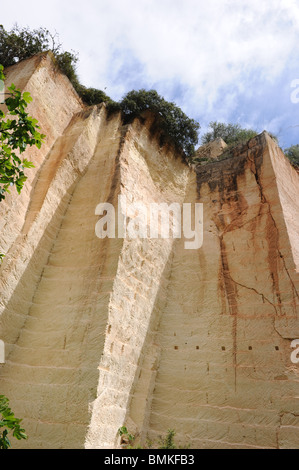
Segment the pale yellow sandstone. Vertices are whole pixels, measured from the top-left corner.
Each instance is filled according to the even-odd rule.
[[[226,154],[225,159],[217,160],[224,147],[220,142],[215,161],[195,168],[188,167],[169,145],[160,146],[159,131],[153,127],[154,117],[149,113],[125,126],[119,113],[109,116],[104,105],[85,108],[68,81],[55,68],[50,54],[22,62],[7,71],[7,76],[34,97],[29,112],[39,119],[47,140],[41,151],[31,154],[36,165],[21,196],[12,195],[1,208],[0,229],[0,249],[8,254],[0,270],[0,337],[6,344],[6,364],[0,368],[0,392],[8,396],[15,414],[23,419],[29,440],[14,443],[15,448],[116,448],[121,445],[117,430],[124,425],[142,442],[148,438],[155,440],[170,428],[175,429],[177,441],[195,448],[296,448],[299,444],[299,366],[291,363],[291,341],[299,337],[298,299],[299,227],[299,176],[268,134],[264,133]],[[120,194],[130,202],[155,203],[204,203],[204,243],[199,250],[185,250],[185,239],[98,239],[94,230],[99,217],[94,214],[98,203],[110,202],[117,209]]]
[[[194,158],[195,156],[195,162],[198,158],[198,160],[203,160],[199,163],[204,165],[206,161],[217,160],[218,158],[224,151],[227,147],[227,145],[222,138],[218,138],[213,141],[201,146],[196,152]]]

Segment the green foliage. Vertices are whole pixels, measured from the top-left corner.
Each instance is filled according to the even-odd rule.
[[[19,194],[20,193],[27,178],[24,172],[25,169],[34,167],[33,163],[24,158],[22,159],[21,155],[27,148],[32,146],[41,147],[44,137],[38,130],[39,128],[37,120],[28,115],[26,108],[32,99],[28,91],[22,94],[20,90],[16,89],[15,85],[11,84],[8,88],[8,97],[4,100],[9,113],[7,117],[1,109],[0,112],[0,202],[5,198],[5,194],[9,192],[9,187],[15,186]],[[4,66],[0,65],[0,80],[4,80],[3,67]]]
[[[41,28],[31,31],[27,28],[19,28],[16,24],[10,32],[7,32],[1,24],[0,26],[0,62],[5,68],[20,61],[28,58],[40,52],[51,49],[50,43],[52,40],[52,46],[54,49],[54,37],[51,36],[48,30]]]
[[[122,426],[118,431],[119,435],[125,439],[130,443],[134,443],[133,442],[135,438],[135,437],[130,434],[125,426]]]
[[[171,140],[175,145],[178,150],[183,152],[188,160],[193,155],[198,139],[198,132],[200,125],[192,119],[188,118],[179,107],[177,107],[174,103],[168,102],[163,98],[154,90],[147,91],[143,89],[137,91],[132,91],[125,95],[119,105],[125,117],[132,118],[140,116],[143,111],[150,110],[156,114],[160,118],[161,124],[161,128],[164,132]]]
[[[76,65],[78,61],[78,55],[73,51],[63,51],[57,34],[53,35],[46,28],[42,28],[30,30],[29,28],[20,28],[17,24],[8,33],[1,24],[0,26],[0,62],[6,67],[10,66],[20,61],[31,57],[41,52],[52,51],[58,67],[70,80],[78,94],[87,105],[91,105],[98,104],[102,102],[112,103],[112,101],[103,91],[92,88],[87,88],[80,84],[76,71]]]
[[[58,36],[57,34],[53,35],[46,28],[42,28],[30,30],[29,28],[21,28],[17,25],[14,26],[11,31],[7,32],[1,24],[0,26],[0,63],[2,63],[4,67],[10,66],[20,61],[31,57],[41,52],[52,51],[58,66],[63,73],[69,78],[72,83],[76,84],[78,80],[76,73],[76,64],[78,60],[77,54],[73,52],[62,51]]]
[[[294,167],[298,168],[299,170],[299,144],[296,144],[284,150],[285,155],[286,155]]]
[[[14,26],[11,31],[7,32],[1,24],[0,27],[0,63],[5,67],[11,66],[18,62],[29,58],[39,53],[51,50],[55,57],[57,65],[58,65],[63,73],[72,81],[78,80],[75,70],[76,64],[78,60],[77,54],[73,52],[66,52],[62,51],[58,36],[57,34],[53,35],[46,28],[42,28],[30,30],[29,28],[21,28],[17,25]]]
[[[28,28],[20,28],[16,25],[8,33],[1,24],[0,27],[0,62],[6,67],[12,65],[21,60],[26,59],[38,53],[51,50],[54,55],[57,65],[60,69],[69,79],[77,92],[85,104],[90,105],[99,104],[105,102],[110,112],[121,110],[124,117],[128,119],[140,116],[143,111],[150,110],[160,118],[162,131],[175,145],[178,150],[184,153],[188,160],[194,152],[194,147],[198,141],[198,136],[199,124],[193,120],[188,118],[174,103],[168,102],[158,95],[155,90],[145,91],[147,90],[131,91],[118,103],[109,98],[104,91],[93,88],[87,88],[81,84],[76,72],[76,66],[78,59],[77,55],[73,52],[63,51],[59,42],[57,34],[53,35],[46,29],[42,28],[31,30]]]
[[[161,437],[160,440],[160,445],[159,449],[176,449],[176,447],[174,441],[174,437],[176,433],[174,430],[170,429],[169,429],[165,437]]]
[[[249,140],[257,135],[257,131],[250,129],[244,129],[238,124],[227,124],[214,121],[210,122],[209,126],[211,130],[202,136],[202,144],[208,143],[218,138],[222,138],[228,146],[232,146]]]
[[[73,85],[75,89],[85,104],[89,106],[96,104],[99,104],[103,102],[107,103],[107,105],[112,106],[116,103],[115,102],[101,90],[94,88],[87,88],[82,85],[79,82],[75,83],[74,81]]]
[[[176,434],[175,430],[170,429],[166,432],[168,433],[164,436],[160,436],[158,443],[156,443],[148,439],[145,446],[137,445],[134,446],[134,443],[137,437],[130,434],[125,426],[122,426],[118,431],[118,433],[121,437],[121,444],[123,448],[128,449],[182,449],[186,449],[190,448],[190,445],[181,447],[181,446],[177,447],[174,441],[174,438]]]
[[[5,67],[11,66],[18,62],[29,58],[39,53],[51,50],[55,57],[57,64],[61,70],[72,82],[77,80],[77,77],[75,69],[78,58],[76,53],[72,52],[66,52],[62,51],[58,36],[57,34],[53,35],[46,28],[42,28],[30,30],[29,28],[21,28],[17,25],[14,26],[11,31],[7,32],[1,24],[0,27],[0,63]]]
[[[20,425],[22,420],[15,417],[13,412],[9,407],[9,400],[4,396],[0,394],[0,449],[9,449],[11,446],[9,435],[12,431],[12,436],[18,440],[27,439],[27,436],[24,429]]]

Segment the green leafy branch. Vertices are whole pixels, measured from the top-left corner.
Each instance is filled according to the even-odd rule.
[[[0,449],[10,449],[11,445],[9,437],[8,438],[9,433],[12,433],[12,436],[18,440],[26,439],[28,438],[26,434],[24,429],[20,425],[22,420],[15,417],[12,411],[9,406],[9,400],[4,396],[0,394]]]
[[[8,188],[15,186],[18,193],[20,193],[27,178],[24,172],[25,169],[34,167],[33,163],[25,158],[21,158],[22,153],[29,147],[35,146],[40,149],[45,136],[39,132],[38,121],[30,116],[26,111],[27,106],[32,100],[29,92],[23,93],[12,84],[8,87],[9,97],[5,99],[5,104],[8,110],[8,116],[6,116],[3,110],[0,110],[0,202],[5,198],[5,194],[10,192]],[[5,76],[3,72],[3,66],[0,64],[0,80],[5,80]]]
[[[130,434],[125,426],[124,426],[120,428],[119,427],[118,434],[120,435],[122,444],[126,446],[128,448],[132,448],[131,446],[133,445],[135,438],[136,437]]]

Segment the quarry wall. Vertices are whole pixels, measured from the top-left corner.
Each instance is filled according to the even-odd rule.
[[[22,448],[117,448],[120,444],[118,429],[125,424],[141,443],[148,438],[155,440],[170,428],[175,429],[177,442],[196,448],[296,448],[299,444],[299,367],[291,361],[291,342],[299,337],[298,299],[299,285],[299,176],[277,145],[266,132],[208,164],[189,168],[169,145],[161,146],[153,128],[153,117],[151,113],[124,126],[119,112],[109,116],[104,104],[86,109],[69,82],[56,68],[50,55],[40,55],[9,68],[6,72],[8,81],[31,93],[30,114],[38,119],[46,140],[41,150],[30,150],[27,157],[35,163],[35,169],[28,171],[29,178],[20,196],[12,193],[0,207],[0,252],[6,253],[0,272],[0,337],[5,343],[6,363],[0,367],[0,393],[8,396],[16,416],[21,417],[29,439],[15,444]],[[203,228],[203,246],[197,250],[186,250],[184,239],[98,238],[94,230],[99,217],[95,213],[97,204],[107,202],[119,210],[119,196],[148,206],[152,203],[202,203],[204,211]]]

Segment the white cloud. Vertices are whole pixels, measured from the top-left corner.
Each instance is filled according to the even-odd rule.
[[[131,82],[134,75],[134,67],[139,64],[136,76],[140,84],[139,88],[155,84],[167,99],[175,99],[172,95],[175,84],[179,83],[185,89],[179,105],[194,116],[204,110],[209,114],[217,112],[217,116],[229,116],[236,105],[238,97],[252,94],[251,84],[252,76],[258,77],[265,87],[277,80],[290,65],[294,67],[298,56],[299,8],[296,0],[221,0],[99,0],[51,2],[39,1],[38,11],[34,0],[23,1],[15,0],[13,11],[7,2],[1,9],[1,21],[7,29],[15,22],[32,27],[44,26],[58,31],[65,49],[78,50],[80,59],[78,70],[82,82],[88,86],[107,89],[112,98],[119,99]],[[223,90],[227,87],[232,91],[230,96],[223,96]],[[129,82],[124,71],[131,67]]]

